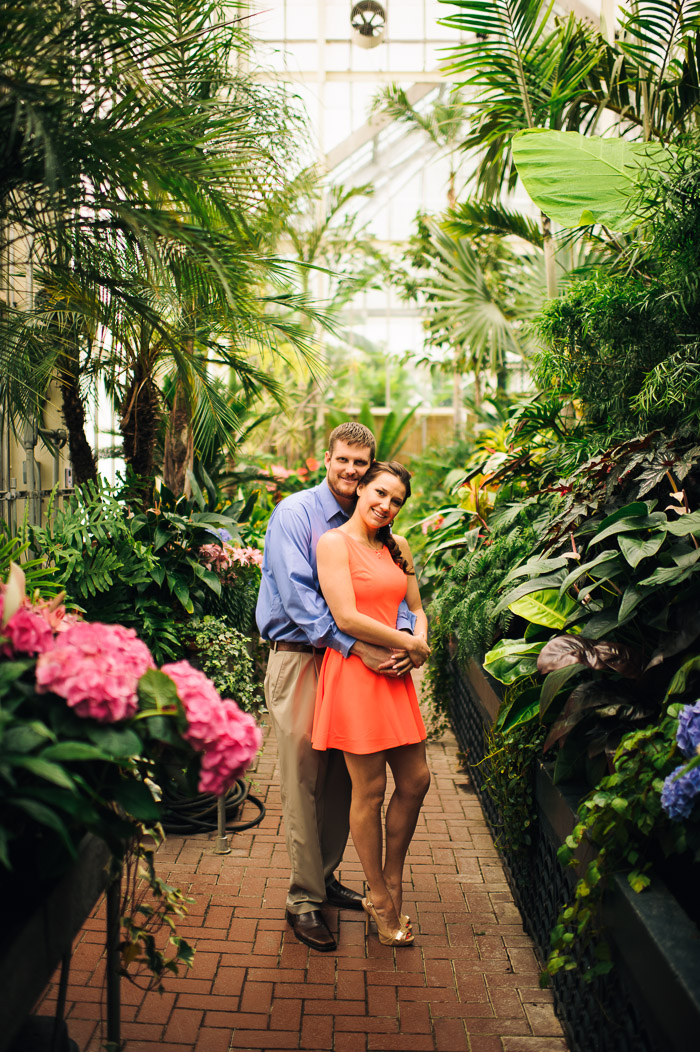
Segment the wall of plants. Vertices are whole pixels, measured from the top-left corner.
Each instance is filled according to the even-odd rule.
[[[697,596],[700,564],[700,346],[698,113],[700,98],[694,44],[700,25],[696,6],[642,2],[624,17],[613,45],[573,17],[548,22],[544,5],[532,5],[509,24],[510,5],[459,2],[449,21],[463,30],[487,35],[455,48],[451,70],[475,92],[468,143],[475,150],[477,185],[497,190],[520,177],[541,214],[548,292],[528,318],[532,391],[512,398],[495,387],[466,456],[443,479],[443,498],[414,527],[430,595],[433,650],[429,678],[435,704],[447,704],[451,679],[477,661],[494,681],[503,700],[489,743],[492,770],[486,784],[499,806],[509,850],[528,852],[534,813],[532,782],[535,763],[550,764],[555,782],[575,787],[581,800],[578,824],[559,854],[563,864],[577,867],[582,843],[597,849],[552,935],[548,972],[577,967],[572,947],[590,943],[595,951],[589,978],[612,967],[598,927],[601,892],[612,872],[625,872],[633,889],[643,891],[653,867],[680,891],[698,859],[700,612]],[[485,246],[517,223],[480,199],[449,209],[442,229]],[[605,110],[618,127],[599,139],[594,123]],[[551,219],[563,233],[552,238]]]

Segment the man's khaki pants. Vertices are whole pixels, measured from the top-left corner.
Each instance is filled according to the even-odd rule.
[[[297,914],[320,908],[326,897],[325,887],[341,861],[348,837],[351,784],[342,752],[336,750],[318,751],[311,749],[311,736],[317,684],[322,657],[308,653],[270,651],[264,687],[267,706],[278,743],[281,795],[287,848],[291,863],[291,876],[286,908]]]

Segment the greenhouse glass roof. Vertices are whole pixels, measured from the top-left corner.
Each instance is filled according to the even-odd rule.
[[[289,82],[300,98],[307,114],[313,148],[331,183],[348,187],[371,183],[375,193],[358,205],[358,218],[372,236],[388,247],[405,241],[413,231],[416,213],[437,214],[446,208],[450,157],[422,131],[383,117],[369,118],[371,102],[383,85],[399,84],[417,110],[428,108],[440,94],[448,96],[451,82],[440,70],[447,52],[460,40],[458,32],[439,23],[456,8],[436,0],[385,0],[381,3],[356,3],[351,0],[254,0],[250,31],[259,42],[258,57],[263,66]],[[366,291],[353,302],[351,323],[358,335],[386,352],[389,357],[422,351],[425,339],[420,309],[403,304],[391,289]],[[557,5],[597,23],[601,16],[612,20],[614,1],[575,0]],[[353,26],[364,22],[377,32],[378,40],[359,33]],[[459,160],[457,190],[467,177],[464,162]],[[529,208],[528,199],[516,201],[516,207]]]

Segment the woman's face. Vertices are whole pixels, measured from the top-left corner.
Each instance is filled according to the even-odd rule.
[[[368,483],[360,483],[357,490],[358,498],[356,510],[370,527],[377,529],[392,523],[406,498],[406,492],[404,484],[392,474],[387,472],[383,472]]]

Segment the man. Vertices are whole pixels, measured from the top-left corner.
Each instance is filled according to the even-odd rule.
[[[398,657],[387,649],[358,641],[339,631],[321,594],[316,569],[316,546],[319,536],[349,519],[355,503],[357,486],[374,459],[375,439],[369,429],[353,421],[333,429],[325,455],[326,479],[317,487],[291,495],[278,504],[268,524],[256,619],[261,636],[271,642],[264,694],[279,747],[281,795],[291,873],[285,916],[298,939],[314,949],[331,952],[337,945],[320,909],[324,902],[342,908],[362,910],[360,893],[342,886],[333,875],[343,856],[348,835],[351,783],[341,751],[318,752],[311,749],[311,733],[318,676],[325,648],[329,645],[346,656],[352,651],[370,668],[393,676],[411,669],[410,657]],[[403,603],[396,626],[412,631],[414,618]]]

